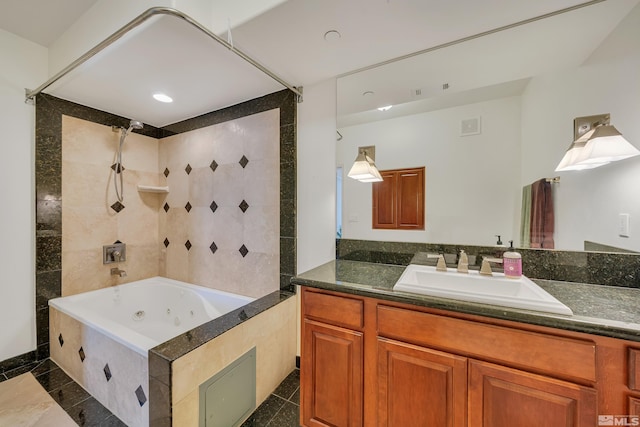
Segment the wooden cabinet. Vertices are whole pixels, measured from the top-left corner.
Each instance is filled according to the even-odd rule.
[[[372,187],[372,228],[377,229],[411,229],[424,230],[424,189],[425,185],[424,176],[424,167],[411,169],[380,171],[383,181],[374,183]]]
[[[355,427],[363,425],[363,373],[364,353],[363,332],[357,330],[363,327],[363,300],[313,292],[302,292],[302,311],[303,315],[301,356],[301,424],[307,426],[344,426]]]
[[[307,426],[361,426],[363,417],[363,348],[362,333],[308,320],[304,324],[303,354],[306,355],[301,360],[301,367],[305,379],[302,383],[302,392],[303,424]]]
[[[595,389],[543,376],[478,361],[469,361],[469,425],[490,427],[537,426],[592,427],[597,419],[596,412],[597,393]]]
[[[378,338],[378,405],[377,418],[379,427],[426,426],[453,427],[466,425],[467,365],[467,358],[395,341]]]
[[[370,298],[302,287],[301,422],[303,426],[448,426],[455,427],[552,426],[577,427],[597,425],[599,415],[637,415],[640,411],[640,396],[638,392],[640,353],[637,344],[630,346],[628,341],[416,306]]]

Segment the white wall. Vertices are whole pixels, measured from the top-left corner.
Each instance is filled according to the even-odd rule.
[[[517,240],[517,228],[519,224],[515,212],[520,203],[520,189],[512,184],[520,179],[520,97],[509,97],[479,103],[341,128],[342,140],[337,143],[337,166],[343,165],[346,176],[357,154],[357,146],[376,145],[375,162],[380,170],[426,166],[425,206],[425,230],[372,230],[372,184],[358,182],[348,177],[344,177],[343,210],[343,238],[369,240],[493,245],[496,241],[494,235],[500,234],[505,242],[511,239]],[[460,120],[481,116],[481,135],[460,136]]]
[[[529,84],[522,98],[522,141],[522,181],[523,185],[544,176],[554,176],[554,170],[573,138],[573,118],[604,113],[611,113],[611,122],[631,143],[640,149],[640,43],[640,7],[638,5],[581,67],[535,78]],[[582,250],[584,240],[640,251],[640,197],[636,190],[640,179],[640,158],[636,157],[590,170],[559,173],[562,182],[556,186],[555,203],[556,224],[555,233],[556,248]],[[631,214],[630,238],[619,237],[617,229],[619,213]]]
[[[335,166],[336,140],[336,83],[333,79],[310,86],[304,86],[304,101],[298,104],[297,131],[297,270],[299,274],[335,258],[335,191],[336,187]]]
[[[3,243],[0,247],[0,324],[0,361],[36,349],[35,334],[34,237],[34,131],[35,107],[24,103],[26,88],[34,88],[47,78],[47,49],[0,29],[0,53],[2,65],[0,69],[0,114],[2,126],[0,166],[0,190],[3,202],[0,234]]]

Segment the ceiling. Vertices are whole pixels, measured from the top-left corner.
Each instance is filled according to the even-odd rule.
[[[352,121],[376,119],[376,107],[386,104],[421,103],[433,108],[461,101],[466,93],[473,99],[521,92],[531,75],[580,64],[640,0],[610,0],[572,12],[352,75],[354,70],[578,4],[579,0],[400,0],[290,0],[231,30],[234,44],[293,85],[302,87],[339,75],[338,90],[339,116],[350,116]],[[108,48],[46,91],[60,97],[157,126],[163,126],[281,89],[280,85],[207,37],[172,16],[152,19]],[[0,27],[46,46],[50,45],[72,21],[96,1],[56,0],[56,8],[42,8],[43,0],[3,0],[7,11],[0,19]],[[162,91],[174,97],[173,104],[159,104],[149,98],[153,91]],[[340,32],[339,40],[326,41],[323,36],[331,29]],[[58,16],[61,3],[75,13]],[[362,92],[373,91],[375,95],[363,100]],[[441,90],[445,82],[451,86],[445,95]],[[421,95],[415,96],[415,89],[421,89]]]

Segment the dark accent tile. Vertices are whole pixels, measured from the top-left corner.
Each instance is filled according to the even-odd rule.
[[[179,122],[166,126],[162,130],[163,133],[161,137],[169,136],[232,120],[276,108],[280,108],[280,125],[295,124],[295,119],[296,105],[295,94],[287,89],[273,93],[219,110]]]
[[[300,371],[297,369],[295,369],[286,377],[274,391],[273,394],[274,394],[288,401],[292,396],[298,389],[300,385]]]
[[[295,143],[283,143],[282,131],[281,127],[280,148],[280,163],[292,163],[296,161],[297,152],[296,151],[296,147]],[[287,126],[288,129],[291,126]]]
[[[192,204],[191,206],[190,202],[187,202],[185,206],[185,210],[188,212],[190,212],[191,208],[192,210]]]
[[[187,174],[188,176],[191,173],[192,169],[193,168],[189,165],[191,164],[187,164],[186,169],[185,167],[185,171]]]
[[[165,202],[165,204],[163,206],[164,211],[167,212],[168,212],[169,208],[170,210],[170,205],[169,207],[168,203]]]
[[[31,369],[31,373],[36,376],[49,372],[60,369],[58,365],[50,359],[45,359],[45,360],[37,362],[37,365]]]
[[[47,306],[36,311],[36,337],[37,345],[48,343],[49,339],[49,307]]]
[[[149,414],[150,426],[171,427],[171,362],[165,358],[150,350],[148,355],[149,377]]]
[[[210,206],[211,211],[214,213],[215,213],[218,207],[217,203],[214,201],[213,200]]]
[[[36,273],[39,273],[48,271],[61,270],[61,236],[48,236],[36,235]]]
[[[113,415],[112,413],[93,397],[90,397],[85,400],[73,406],[66,411],[76,423],[82,427],[87,426],[100,426]]]
[[[64,343],[64,340],[62,334],[60,333],[58,337],[58,341],[60,345],[60,347],[63,347]]]
[[[4,373],[2,374],[0,374],[0,382],[6,381],[8,379]]]
[[[116,202],[110,206],[117,214],[125,208],[125,205],[124,205],[118,201]]]
[[[239,251],[241,254],[243,258],[247,255],[249,251],[244,244],[240,247]]]
[[[294,238],[296,235],[296,205],[294,199],[280,199],[280,237],[289,237]]]
[[[216,252],[218,248],[216,244],[214,243],[216,242],[212,242],[212,243],[209,248],[210,248],[211,251],[214,255],[215,253]]]
[[[91,397],[89,393],[78,384],[73,381],[49,393],[53,398],[65,411]]]
[[[36,274],[36,309],[40,309],[48,307],[48,301],[53,298],[61,297],[61,270],[56,270],[54,271],[49,271]]]
[[[165,248],[169,246],[170,242],[168,239],[169,238],[165,238],[163,242],[163,243],[165,247]]]
[[[126,170],[126,168],[122,165],[118,163],[114,163],[111,167],[112,170],[116,172],[116,174],[120,174],[122,172]]]
[[[30,371],[38,366],[38,362],[31,362],[22,366],[9,370],[4,373],[7,378],[9,379],[14,378],[25,373],[30,372]]]
[[[217,162],[214,160],[213,160],[210,165],[211,170],[214,172],[215,172],[218,166]]]
[[[242,427],[266,427],[269,423],[283,406],[286,402],[285,400],[275,395],[271,394],[265,400],[249,417],[242,425]]]
[[[55,369],[36,376],[36,380],[44,387],[47,392],[51,392],[56,390],[74,381],[61,369]]]
[[[147,398],[141,385],[135,390],[135,394],[139,403],[139,404],[141,407],[146,403],[147,399]]]
[[[281,274],[285,274],[296,275],[296,267],[295,263],[296,259],[296,255],[295,238],[280,237],[280,270]]]
[[[299,427],[300,411],[300,407],[290,402],[285,402],[281,409],[277,413],[274,417],[269,424],[270,427]]]
[[[104,365],[103,371],[105,375],[105,377],[108,383],[112,377],[112,374],[109,367],[108,363]]]
[[[43,360],[50,356],[50,345],[48,341],[46,343],[40,344],[37,347],[35,351],[37,355],[37,360]]]
[[[30,364],[37,361],[37,356],[35,351],[31,351],[2,361],[0,361],[0,373],[4,373],[21,367],[25,365]]]
[[[243,155],[241,159],[240,158],[239,163],[244,169],[249,162],[249,161],[246,156]]]
[[[82,346],[79,350],[78,352],[81,362],[85,362],[84,361],[86,357],[85,353]]]
[[[165,168],[163,172],[164,176],[167,177],[169,176],[170,172],[168,168]]]
[[[185,243],[185,246],[188,251],[191,249],[192,245],[190,241],[188,239]]]
[[[281,200],[292,199],[290,200],[295,200],[296,194],[296,166],[295,162],[291,162],[287,163],[280,163],[280,196]]]
[[[294,276],[290,274],[280,274],[280,288],[281,290],[290,292],[295,293],[295,285],[291,285],[291,280]]]
[[[61,234],[62,228],[61,215],[62,203],[60,199],[49,197],[45,199],[36,199],[36,232],[43,234],[57,235]]]
[[[243,199],[239,206],[243,213],[246,212],[246,211],[249,207],[248,203]]]

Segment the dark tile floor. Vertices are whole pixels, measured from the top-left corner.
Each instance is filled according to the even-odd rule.
[[[79,426],[94,427],[125,427],[127,426],[76,383],[50,359],[46,359],[8,371],[0,375],[0,382],[9,379],[30,371],[38,381]],[[244,423],[241,427],[299,427],[299,385],[300,379],[299,370],[295,369],[287,377]]]
[[[274,391],[254,412],[242,425],[242,427],[299,427],[300,378],[299,369],[294,369]]]

